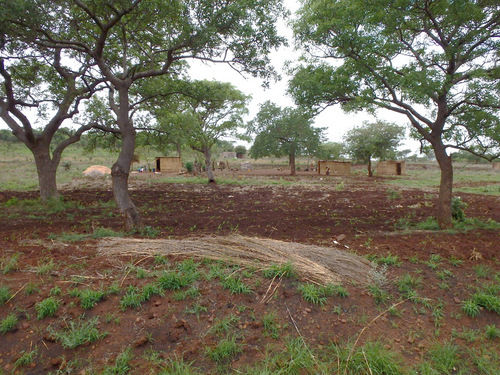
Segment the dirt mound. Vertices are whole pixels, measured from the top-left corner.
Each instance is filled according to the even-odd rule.
[[[111,169],[105,166],[95,165],[87,168],[83,173],[86,177],[96,178],[105,176],[111,174]]]
[[[320,283],[339,283],[343,281],[355,281],[361,283],[368,283],[373,270],[371,263],[362,257],[332,248],[266,239],[240,236],[231,236],[227,237],[210,237],[177,240],[155,239],[106,238],[99,243],[99,251],[107,255],[179,255],[194,256],[216,260],[222,260],[264,269],[268,269],[271,264],[281,265],[291,262],[302,277]]]

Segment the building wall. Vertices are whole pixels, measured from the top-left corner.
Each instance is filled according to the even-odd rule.
[[[182,162],[180,157],[160,157],[156,158],[156,171],[163,172],[180,172],[182,168]]]
[[[406,168],[405,161],[382,161],[377,164],[377,165],[375,170],[377,175],[405,175],[406,173]]]
[[[326,175],[327,169],[329,167],[329,175],[349,175],[351,172],[351,162],[330,161],[324,160],[326,161],[318,161],[318,174],[322,175]]]

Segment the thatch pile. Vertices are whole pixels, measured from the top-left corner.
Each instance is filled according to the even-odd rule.
[[[92,178],[99,178],[111,174],[111,169],[105,166],[95,165],[89,167],[83,172],[84,176]]]
[[[347,252],[331,248],[265,239],[240,236],[232,236],[228,237],[210,237],[177,240],[153,239],[107,238],[99,243],[99,251],[106,255],[173,255],[192,256],[216,260],[222,260],[244,266],[250,266],[259,269],[266,269],[272,264],[281,265],[290,261],[302,278],[321,283],[337,283],[348,281],[355,281],[359,283],[368,283],[373,270],[371,263],[363,258]]]

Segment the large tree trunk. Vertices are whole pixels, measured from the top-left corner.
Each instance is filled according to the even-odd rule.
[[[132,122],[129,118],[128,87],[119,91],[119,97],[120,103],[117,112],[117,123],[120,129],[122,138],[122,147],[118,158],[111,170],[112,182],[114,198],[117,204],[119,210],[124,220],[125,230],[135,230],[143,228],[143,223],[139,213],[131,198],[128,188],[128,181],[131,163],[134,157],[136,133]]]
[[[204,151],[206,167],[206,171],[209,183],[216,183],[214,175],[212,170],[211,153],[210,148],[205,148]]]
[[[296,164],[295,155],[296,154],[293,153],[289,154],[289,163],[291,172],[291,176],[295,176],[296,174]]]
[[[452,162],[451,157],[447,155],[445,148],[441,141],[433,143],[434,152],[441,171],[441,176],[437,209],[436,218],[440,229],[445,229],[453,227],[452,218],[451,206],[452,196],[453,174]]]
[[[372,165],[371,161],[371,157],[369,157],[368,162],[368,175],[369,177],[373,177]]]
[[[46,201],[52,199],[56,199],[60,197],[60,194],[57,188],[56,178],[56,174],[58,165],[58,160],[51,160],[48,149],[32,149],[32,153],[33,153],[37,170],[39,184],[40,194],[42,201]]]

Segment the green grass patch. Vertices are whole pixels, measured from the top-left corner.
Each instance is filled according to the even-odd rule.
[[[219,365],[225,364],[227,363],[238,354],[242,352],[242,344],[236,342],[236,336],[231,337],[222,339],[215,347],[207,348],[206,353],[208,357]]]
[[[291,262],[288,262],[284,264],[271,264],[271,266],[263,271],[263,276],[267,278],[283,277],[290,278],[294,278],[298,275],[295,268]]]
[[[101,333],[98,328],[98,317],[91,318],[86,320],[82,317],[76,321],[69,321],[66,328],[60,331],[53,331],[49,326],[49,331],[64,348],[74,349],[79,346],[97,341],[105,337],[109,333],[103,332]]]
[[[49,317],[54,316],[57,311],[59,307],[61,302],[59,300],[52,296],[45,299],[41,301],[35,305],[35,309],[37,314],[37,319],[41,320],[42,319]]]
[[[8,315],[4,319],[0,320],[0,332],[1,334],[5,334],[8,332],[13,331],[16,327],[18,323],[18,318],[16,314],[12,313]]]
[[[340,286],[335,286],[330,284],[325,286],[318,285],[311,283],[305,283],[299,285],[297,289],[301,292],[302,297],[307,301],[317,305],[323,305],[327,302],[327,298],[335,294],[342,296],[347,296],[348,294],[344,288]]]
[[[10,256],[7,256],[0,258],[0,273],[4,275],[10,272],[17,270],[19,267],[18,263],[20,255],[21,254],[17,253]]]
[[[11,298],[11,294],[9,288],[6,286],[2,286],[4,285],[0,286],[0,306],[4,304]]]

